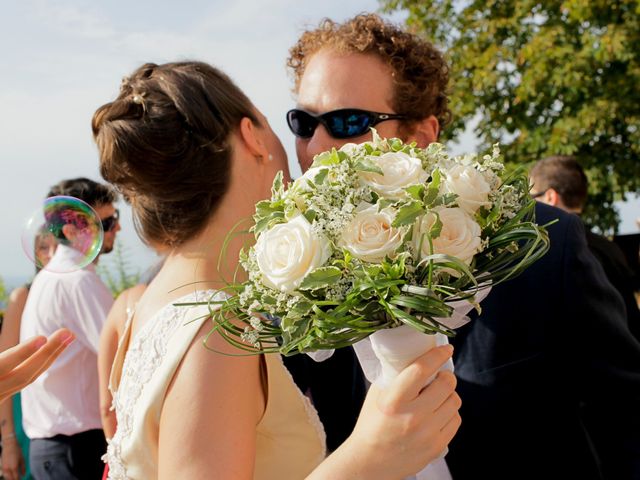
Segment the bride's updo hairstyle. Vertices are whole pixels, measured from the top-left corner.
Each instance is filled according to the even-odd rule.
[[[238,128],[242,118],[247,117],[259,125],[253,105],[240,89],[223,73],[212,66],[199,62],[179,62],[160,65],[146,64],[137,69],[130,77],[124,79],[118,96],[115,101],[105,104],[96,111],[92,120],[93,135],[99,149],[101,174],[106,180],[115,185],[132,205],[136,228],[143,239],[150,243],[177,246],[201,230],[227,190],[230,179],[231,163],[231,134]]]

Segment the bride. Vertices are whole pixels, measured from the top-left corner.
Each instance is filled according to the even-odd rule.
[[[325,459],[324,434],[314,409],[294,384],[278,355],[243,356],[217,335],[210,336],[204,349],[203,340],[211,328],[206,308],[178,307],[173,304],[208,299],[234,274],[242,239],[232,240],[218,265],[225,238],[241,218],[251,218],[256,202],[269,196],[271,183],[277,171],[288,172],[285,152],[266,119],[225,74],[209,65],[197,62],[143,65],[124,81],[117,99],[97,109],[91,125],[99,149],[101,174],[123,192],[133,209],[137,230],[143,239],[166,256],[164,266],[147,289],[125,329],[111,372],[118,429],[108,448],[109,478],[155,479],[174,478],[293,479],[400,479],[416,472],[442,452],[460,426],[460,400],[454,390],[455,376],[442,371],[427,388],[420,388],[452,354],[449,346],[432,350],[402,372],[386,391],[370,390],[354,432],[344,444]]]

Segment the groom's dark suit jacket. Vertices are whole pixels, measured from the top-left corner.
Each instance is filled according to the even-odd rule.
[[[583,225],[577,216],[541,204],[536,207],[537,222],[543,224],[557,218],[559,222],[549,227],[551,246],[549,253],[519,277],[496,286],[482,305],[482,314],[460,329],[453,342],[458,391],[462,399],[462,426],[451,444],[446,458],[454,480],[478,479],[640,479],[640,343],[630,334],[622,300],[587,247]]]

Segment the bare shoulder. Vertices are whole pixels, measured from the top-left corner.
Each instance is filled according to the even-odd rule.
[[[16,303],[25,303],[28,296],[29,290],[27,287],[23,285],[12,290],[9,296],[9,302]]]

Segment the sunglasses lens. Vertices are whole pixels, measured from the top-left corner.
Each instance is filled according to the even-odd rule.
[[[360,136],[366,133],[371,125],[371,118],[369,114],[365,112],[351,111],[344,111],[330,112],[323,117],[326,121],[330,132],[333,137],[342,139]]]
[[[310,138],[313,134],[318,124],[318,120],[302,110],[293,109],[287,113],[287,122],[292,133],[297,136],[303,138]]]
[[[115,214],[102,220],[101,219],[102,228],[103,226],[103,231],[106,232],[110,231],[115,227],[119,220],[119,212],[116,208]]]

